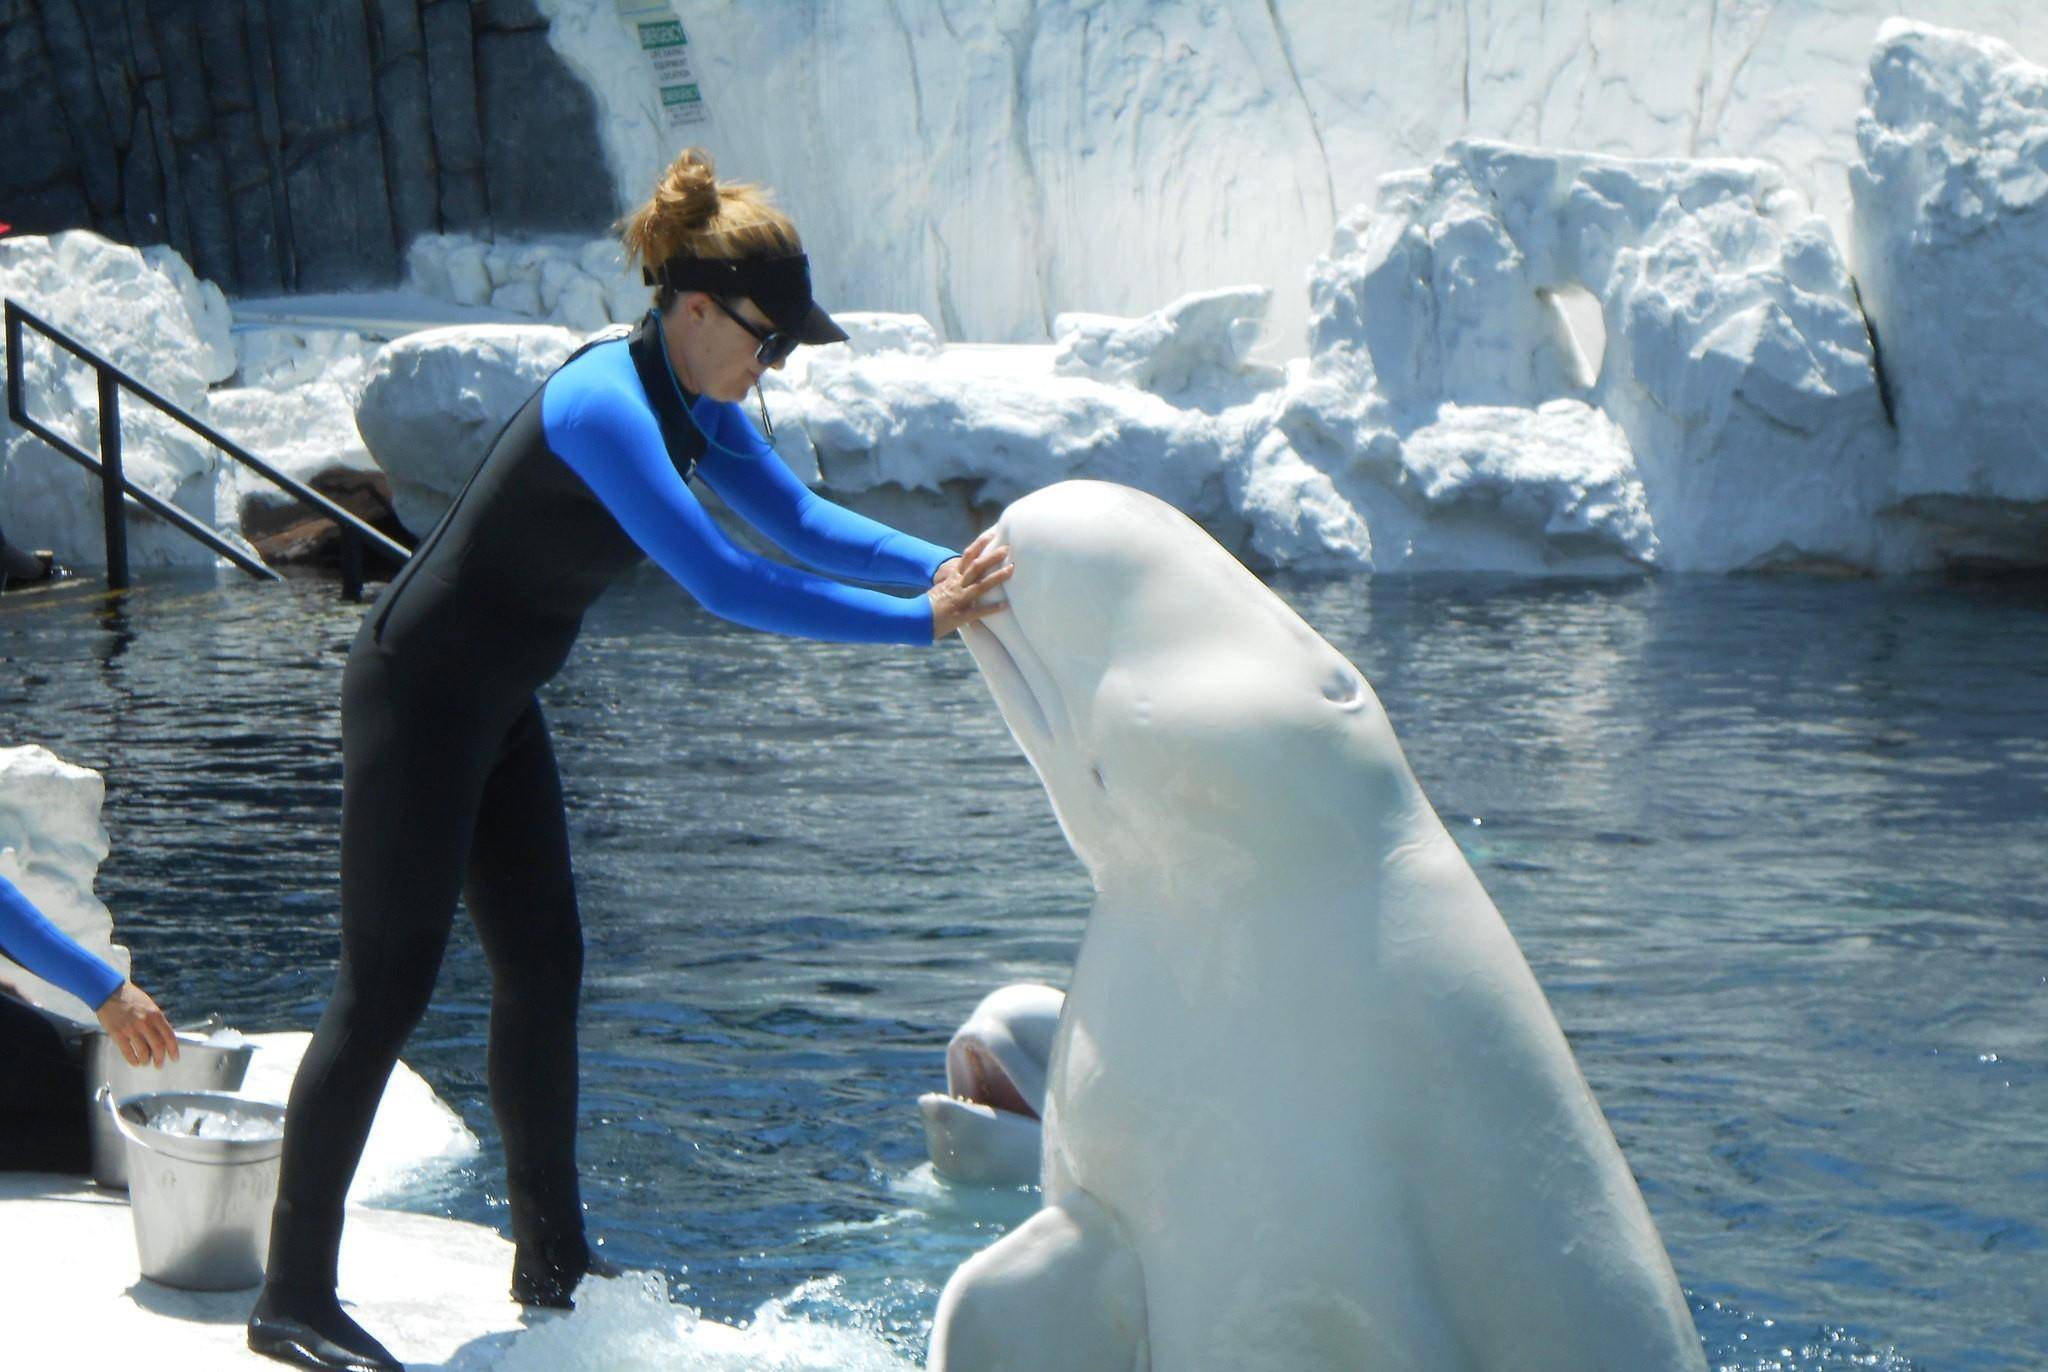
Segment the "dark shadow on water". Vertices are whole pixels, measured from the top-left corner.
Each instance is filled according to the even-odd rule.
[[[126,595],[118,593],[110,593],[94,615],[106,636],[95,646],[95,654],[103,665],[111,666],[127,652],[135,638],[135,630],[123,602]]]

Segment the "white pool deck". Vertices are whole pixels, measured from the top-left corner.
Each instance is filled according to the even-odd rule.
[[[72,1177],[27,1173],[0,1175],[0,1368],[31,1370],[140,1366],[155,1372],[210,1372],[281,1367],[246,1350],[243,1327],[256,1291],[199,1293],[176,1290],[141,1278],[127,1195]],[[462,1221],[385,1210],[351,1208],[341,1256],[341,1290],[346,1307],[414,1372],[458,1372],[492,1365],[523,1327],[521,1308],[507,1296],[512,1246],[493,1230]]]

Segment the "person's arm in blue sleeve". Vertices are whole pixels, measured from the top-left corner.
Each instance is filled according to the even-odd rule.
[[[11,883],[0,877],[0,950],[33,974],[57,986],[92,1007],[103,1029],[130,1065],[158,1064],[179,1059],[180,1051],[174,1030],[160,1007],[134,983],[72,940],[53,924]]]
[[[0,950],[35,976],[53,984],[97,1010],[108,1001],[126,980],[117,970],[79,945],[42,914],[13,884],[0,877]]]
[[[932,611],[927,597],[900,597],[841,583],[769,560],[733,544],[708,515],[671,462],[652,413],[599,385],[560,385],[560,374],[543,391],[542,420],[550,448],[574,470],[637,545],[713,614],[751,627],[816,639],[929,645],[933,640]]]
[[[692,412],[711,445],[698,463],[697,472],[728,506],[788,554],[830,575],[883,584],[929,586],[938,567],[958,555],[955,551],[919,539],[824,499],[804,485],[762,438],[738,406],[700,398]]]

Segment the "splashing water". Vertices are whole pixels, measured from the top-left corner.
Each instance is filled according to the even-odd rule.
[[[664,1278],[657,1273],[633,1272],[614,1280],[590,1279],[578,1288],[578,1308],[572,1314],[538,1323],[512,1344],[494,1372],[612,1372],[613,1368],[686,1369],[690,1372],[906,1372],[914,1367],[872,1330],[816,1322],[797,1312],[799,1306],[816,1300],[839,1304],[836,1277],[806,1283],[789,1295],[763,1304],[742,1328],[703,1317],[695,1308],[670,1302]]]

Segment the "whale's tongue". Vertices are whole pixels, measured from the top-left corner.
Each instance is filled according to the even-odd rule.
[[[1001,1064],[986,1048],[972,1041],[956,1039],[949,1047],[947,1061],[948,1091],[955,1097],[1034,1120],[1039,1118],[1038,1112],[1030,1105]]]

